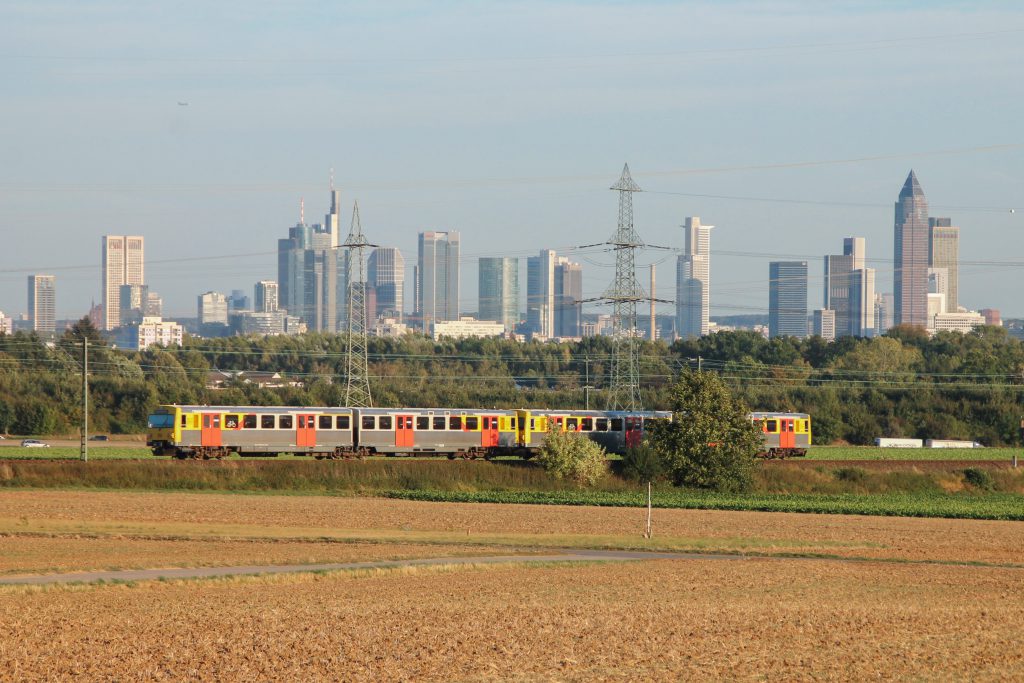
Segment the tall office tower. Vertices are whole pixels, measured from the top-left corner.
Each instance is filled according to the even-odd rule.
[[[813,335],[822,337],[825,341],[831,341],[835,339],[835,312],[828,309],[815,309],[813,312]]]
[[[519,259],[514,257],[481,257],[479,261],[478,290],[478,320],[501,322],[505,327],[506,332],[514,332],[519,321],[520,305],[519,272]]]
[[[950,218],[929,218],[929,267],[946,269],[947,278],[946,301],[946,312],[954,313],[958,312],[959,305],[958,294],[958,273],[959,227],[952,226]]]
[[[405,270],[404,258],[398,248],[378,247],[371,252],[367,261],[367,277],[369,286],[376,291],[376,304],[372,310],[367,305],[367,314],[373,321],[382,316],[398,319],[402,318],[404,308],[403,289]]]
[[[243,290],[233,289],[227,299],[228,303],[229,311],[242,311],[251,310],[249,297],[245,294]]]
[[[145,317],[162,317],[162,310],[163,302],[158,293],[147,291],[143,313]]]
[[[875,313],[876,335],[880,336],[884,334],[894,326],[894,295],[891,293],[877,293],[875,297]]]
[[[32,329],[38,332],[55,333],[56,310],[55,303],[55,276],[38,274],[28,276],[28,314],[32,325]]]
[[[699,217],[687,217],[684,226],[684,250],[677,262],[677,283],[676,288],[677,314],[677,330],[680,337],[687,338],[707,336],[709,329],[710,287],[710,232],[714,226],[702,225]]]
[[[324,229],[330,236],[329,248],[337,248],[341,242],[340,237],[341,226],[340,217],[340,203],[341,205],[340,191],[334,188],[333,177],[333,171],[330,186],[330,193],[331,197],[330,210],[325,216]]]
[[[784,336],[807,337],[807,261],[783,261],[769,263],[769,337]]]
[[[264,280],[256,283],[254,290],[254,311],[261,313],[268,313],[277,311],[279,307],[279,288],[277,282],[269,280]]]
[[[104,308],[104,330],[112,330],[120,326],[120,287],[125,284],[136,285],[144,285],[144,238],[140,236],[127,236],[107,235],[102,237],[101,243],[103,304]]]
[[[527,279],[526,316],[527,330],[530,334],[545,337],[556,337],[555,318],[555,267],[557,259],[556,251],[551,250],[541,250],[538,256],[527,258]]]
[[[309,331],[328,332],[339,332],[339,323],[344,324],[345,319],[348,285],[346,267],[347,259],[342,256],[342,249],[320,248],[303,250],[303,289],[302,316],[306,323]],[[325,240],[329,235],[322,233]]]
[[[148,300],[148,286],[127,284],[121,286],[119,292],[119,317],[120,325],[124,325],[141,323],[142,319],[146,314],[146,307]]]
[[[419,233],[418,246],[418,288],[416,304],[416,311],[421,317],[424,330],[429,330],[430,324],[436,321],[459,320],[460,262],[460,234],[456,231],[427,231]]]
[[[910,325],[925,326],[927,315],[927,269],[929,261],[929,229],[927,200],[913,170],[911,170],[895,204],[894,243],[894,325]]]
[[[278,239],[278,265],[279,305],[293,315],[302,317],[304,313],[304,267],[304,251],[309,245],[311,241],[311,228],[300,221],[288,230],[288,238]]]
[[[854,256],[845,255],[828,255],[824,256],[823,308],[833,310],[835,319],[834,325],[836,337],[850,336],[851,319],[850,302],[850,288]]]
[[[875,335],[875,268],[859,268],[850,273],[848,302],[849,318],[848,334],[857,337],[870,337]]]
[[[554,336],[571,338],[582,337],[582,300],[583,296],[582,281],[582,264],[572,262],[566,257],[557,257],[554,272],[554,303],[555,307],[554,324]]]
[[[197,299],[197,314],[199,325],[221,324],[226,326],[228,322],[228,309],[227,298],[221,293],[210,291],[198,296]]]
[[[851,269],[856,270],[865,268],[866,239],[862,237],[846,237],[843,242],[843,255],[851,257]]]
[[[849,336],[874,336],[874,269],[865,268],[865,238],[859,237],[844,238],[843,255],[825,255],[824,262],[823,308],[834,311],[834,333],[836,337]]]

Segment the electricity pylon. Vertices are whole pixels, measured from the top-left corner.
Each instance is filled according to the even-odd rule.
[[[344,405],[352,407],[372,407],[372,399],[369,382],[368,367],[368,351],[366,303],[366,281],[364,263],[364,249],[372,245],[368,243],[362,231],[359,215],[358,201],[354,205],[350,231],[343,245],[348,251],[346,282],[348,287],[348,312],[346,362],[346,387]]]

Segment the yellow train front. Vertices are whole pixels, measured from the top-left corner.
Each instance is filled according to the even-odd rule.
[[[811,445],[812,438],[811,419],[809,414],[801,413],[760,412],[749,413],[749,418],[762,431],[764,446],[757,456],[769,459],[804,456]]]

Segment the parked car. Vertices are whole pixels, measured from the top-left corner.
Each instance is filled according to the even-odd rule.
[[[108,441],[109,437],[106,435],[94,435],[89,437],[90,442],[91,441]]]
[[[50,447],[50,445],[41,441],[33,439],[24,439],[21,443],[21,447]]]

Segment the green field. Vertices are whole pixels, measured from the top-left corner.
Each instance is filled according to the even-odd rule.
[[[812,446],[804,459],[829,461],[844,460],[877,460],[900,461],[930,460],[969,461],[1010,461],[1015,453],[1024,463],[1024,449],[1014,448],[935,449],[925,448],[883,448],[872,446]]]
[[[5,446],[0,449],[0,460],[7,459],[59,460],[70,459],[77,459],[79,455],[79,446],[55,446],[47,448],[26,448],[18,446]],[[152,457],[151,451],[143,446],[90,446],[88,456],[90,460],[130,459]]]

